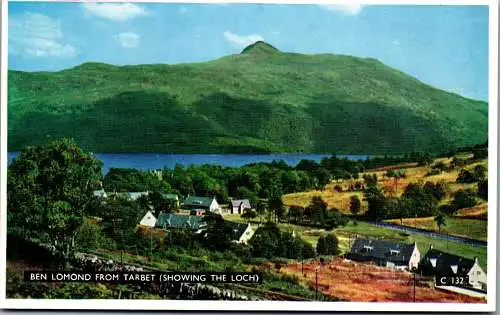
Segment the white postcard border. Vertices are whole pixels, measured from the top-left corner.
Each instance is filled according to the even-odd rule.
[[[135,0],[130,2],[193,3],[209,3],[316,4],[326,4],[401,5],[489,5],[489,11],[489,123],[488,140],[489,147],[488,166],[488,176],[489,180],[488,191],[488,283],[487,304],[441,303],[397,303],[385,302],[381,303],[345,302],[246,301],[158,300],[80,300],[6,299],[6,256],[4,251],[0,256],[0,307],[10,309],[69,309],[148,310],[233,310],[316,311],[387,311],[438,312],[481,312],[494,311],[496,307],[496,276],[497,212],[497,175],[498,107],[498,0],[412,0],[368,0],[360,1],[338,0],[277,0],[273,1],[259,0],[248,1],[228,0],[198,0],[194,1],[172,0]],[[8,65],[7,60],[8,50],[8,1],[2,1],[1,68],[0,142],[0,248],[6,249],[6,237],[7,221],[6,208],[7,192],[6,188],[7,182],[7,82]],[[46,2],[81,2],[79,1],[57,1]],[[106,1],[110,2],[124,2],[122,1]],[[14,2],[23,0],[9,0]],[[34,2],[43,0],[29,0]]]

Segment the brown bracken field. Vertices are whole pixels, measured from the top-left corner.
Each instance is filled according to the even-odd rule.
[[[365,302],[413,302],[414,296],[414,277],[412,273],[403,271],[398,271],[369,264],[345,261],[340,258],[336,258],[332,262],[322,265],[318,275],[318,290],[327,295],[339,298],[346,301]],[[415,302],[452,303],[487,303],[484,299],[477,298],[436,289],[432,287],[428,278],[417,276],[415,283]],[[306,281],[311,288],[316,288],[315,269],[319,264],[304,264],[305,278],[301,273],[301,263],[284,265],[280,272],[295,275]]]

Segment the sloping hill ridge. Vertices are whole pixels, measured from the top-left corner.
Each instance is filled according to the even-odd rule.
[[[330,54],[307,55],[282,52],[267,43],[258,42],[244,49],[242,53],[203,63],[164,65],[115,66],[99,63],[88,63],[58,72],[31,72],[9,71],[8,82],[8,146],[11,151],[20,149],[27,145],[43,143],[59,137],[72,137],[85,149],[97,152],[233,153],[295,152],[343,153],[350,154],[395,154],[413,151],[443,152],[450,149],[484,142],[487,138],[488,118],[488,103],[469,99],[431,87],[374,59]]]

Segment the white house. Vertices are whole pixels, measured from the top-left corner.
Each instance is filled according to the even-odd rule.
[[[156,222],[157,220],[151,211],[148,211],[142,219],[139,224],[143,226],[154,227],[155,227]]]
[[[250,201],[247,199],[244,199],[240,200],[231,200],[231,213],[236,213],[241,214],[243,213],[245,209],[251,209]]]
[[[487,275],[480,265],[477,257],[470,259],[452,254],[433,249],[432,245],[420,264],[422,272],[428,275],[452,277],[468,277],[470,286],[476,290],[487,291]]]
[[[346,255],[347,259],[356,261],[373,262],[380,266],[403,270],[413,270],[418,268],[420,259],[420,253],[416,244],[416,243],[411,244],[390,242],[388,241],[357,238],[349,251]]]
[[[226,221],[233,229],[234,234],[233,241],[233,242],[246,244],[251,239],[255,232],[256,231],[252,228],[250,224],[231,222],[233,221]]]
[[[215,197],[211,198],[210,197],[206,197],[188,196],[184,201],[182,205],[183,210],[184,209],[193,210],[203,210],[219,214],[222,214],[222,210]]]

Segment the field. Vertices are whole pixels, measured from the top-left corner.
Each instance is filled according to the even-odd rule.
[[[441,228],[441,232],[447,234],[461,236],[481,240],[487,240],[487,230],[488,222],[485,220],[471,219],[448,217],[446,220],[446,225]],[[439,230],[434,220],[434,217],[427,217],[425,218],[408,218],[402,220],[402,225],[424,229],[437,232]],[[388,222],[396,224],[401,224],[401,220],[397,219],[387,220]]]
[[[323,265],[318,273],[318,290],[324,294],[337,297],[343,300],[362,302],[413,302],[414,295],[413,274],[406,272],[393,270],[372,265],[347,262],[337,257],[329,265]],[[415,302],[465,303],[484,303],[484,300],[467,296],[450,293],[434,289],[428,281],[419,277],[415,282]],[[315,289],[315,269],[318,264],[304,264],[305,277],[301,273],[302,264],[290,264],[281,268],[281,272],[297,276],[307,281],[310,287]]]
[[[339,240],[339,246],[342,254],[347,252],[356,237],[365,237],[390,240],[408,243],[416,242],[422,257],[427,252],[431,244],[437,249],[472,259],[477,256],[481,266],[487,271],[487,249],[483,247],[477,247],[470,245],[447,240],[440,238],[435,238],[415,233],[406,233],[372,225],[362,221],[358,221],[355,225],[350,221],[346,226],[337,228],[333,231]],[[279,223],[280,230],[294,231],[302,238],[309,242],[312,246],[316,246],[317,241],[322,234],[327,232],[324,230],[284,223]],[[239,222],[244,222],[239,215],[225,215],[226,219]],[[255,230],[258,226],[258,219],[251,223]],[[460,228],[460,225],[455,225],[456,230]],[[476,223],[480,220],[469,220]],[[479,226],[478,230],[482,229]],[[460,219],[455,220],[460,221]]]
[[[366,174],[376,174],[378,179],[378,186],[389,196],[400,197],[406,187],[410,183],[423,183],[427,181],[434,182],[444,181],[448,186],[447,197],[441,202],[445,203],[450,201],[451,195],[459,189],[474,188],[477,184],[467,184],[455,183],[461,168],[455,169],[449,172],[443,172],[439,175],[425,176],[429,171],[431,167],[415,167],[414,164],[405,165],[407,174],[406,178],[400,178],[397,182],[392,178],[385,177],[386,168],[383,168],[371,171],[367,171]],[[333,182],[327,185],[323,191],[317,190],[288,194],[283,197],[283,201],[287,206],[296,205],[305,207],[310,204],[312,197],[319,196],[327,203],[329,208],[336,208],[345,213],[349,213],[349,201],[351,196],[356,195],[362,200],[362,213],[367,207],[367,203],[363,200],[361,192],[349,192],[345,190],[357,180],[346,180],[341,182]],[[487,161],[481,161],[465,166],[464,169],[472,169],[477,165],[481,164],[486,166]],[[452,159],[440,158],[442,159],[436,159],[436,163],[440,161],[448,164]],[[338,192],[333,188],[338,185],[344,190],[342,192]],[[359,181],[364,181],[360,178]]]
[[[478,256],[479,264],[487,271],[487,249],[483,247],[478,247],[447,240],[440,238],[436,238],[414,233],[406,233],[385,228],[374,226],[364,222],[358,222],[357,226],[350,223],[347,226],[336,229],[335,234],[343,238],[339,239],[341,248],[348,248],[349,237],[351,241],[357,236],[370,237],[380,239],[385,239],[409,243],[416,242],[419,250],[422,256],[426,254],[431,244],[436,249],[451,253],[471,259]]]

